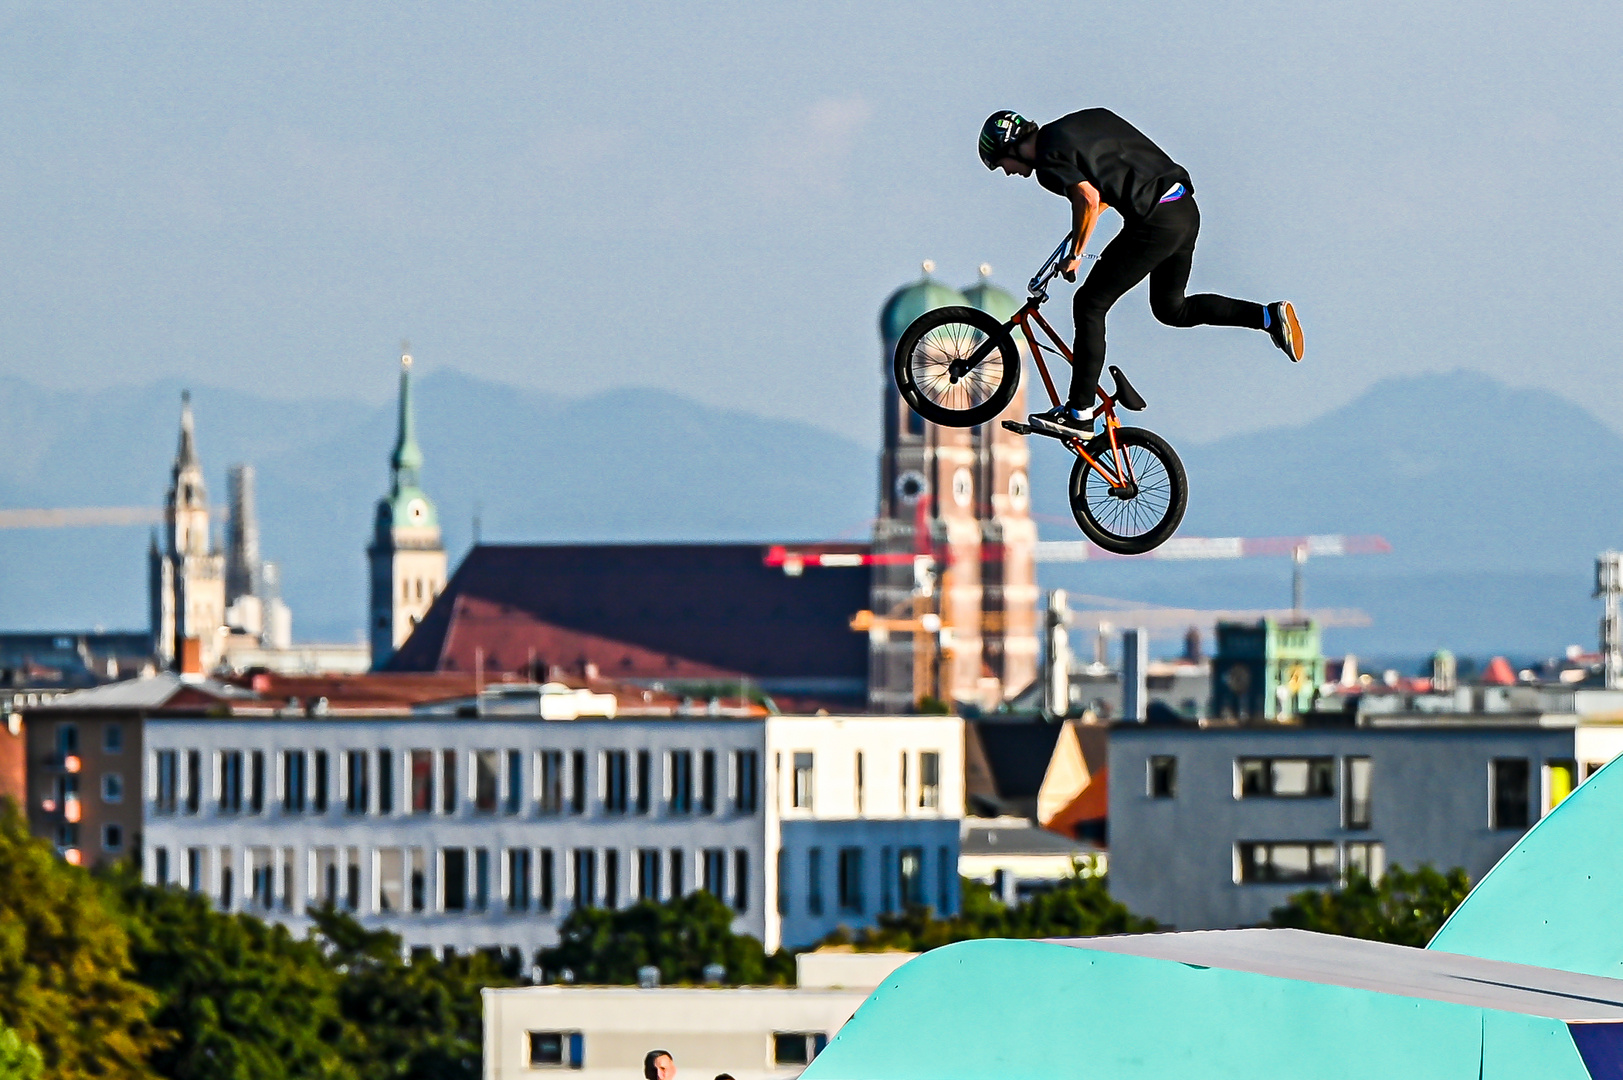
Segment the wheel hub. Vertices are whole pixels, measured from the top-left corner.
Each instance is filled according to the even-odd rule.
[[[1136,482],[1129,481],[1127,484],[1119,487],[1110,487],[1109,494],[1120,500],[1125,501],[1136,498],[1139,492]]]

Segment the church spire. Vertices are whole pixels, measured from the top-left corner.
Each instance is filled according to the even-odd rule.
[[[182,471],[199,468],[195,445],[194,421],[189,390],[182,390],[182,403],[181,426],[176,456],[173,469],[177,475]]]
[[[423,462],[423,456],[415,437],[410,378],[412,361],[411,354],[403,351],[401,359],[401,367],[398,412],[398,437],[391,461],[392,469],[392,487],[395,494],[399,494],[402,488],[419,488],[419,471]]]

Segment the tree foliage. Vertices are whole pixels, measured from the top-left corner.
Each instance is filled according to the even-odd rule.
[[[23,1041],[15,1031],[8,1028],[0,1028],[0,1080],[36,1080],[43,1075],[43,1058],[37,1048]]]
[[[1034,896],[1022,904],[1010,907],[998,901],[987,884],[971,879],[962,879],[962,911],[945,919],[937,918],[930,907],[913,906],[900,913],[879,915],[877,925],[854,933],[843,927],[823,940],[826,945],[850,944],[860,951],[900,950],[923,951],[959,941],[995,937],[1011,938],[1082,937],[1110,934],[1148,932],[1160,928],[1153,920],[1135,916],[1110,896],[1105,877],[1084,877],[1074,874],[1054,889]]]
[[[643,900],[625,909],[579,908],[570,914],[560,928],[560,944],[541,953],[540,963],[550,979],[567,970],[576,982],[598,984],[635,984],[639,967],[650,965],[659,968],[662,984],[696,984],[702,982],[706,965],[722,964],[727,983],[761,985],[793,982],[794,972],[792,957],[782,950],[770,955],[756,938],[732,932],[733,912],[725,903],[704,890],[662,903]]]
[[[120,868],[109,881],[122,900],[130,935],[135,977],[159,995],[153,1021],[173,1035],[171,1043],[149,1060],[169,1080],[278,1080],[295,1077],[323,1080],[350,1076],[342,1052],[349,1039],[336,1001],[342,976],[327,960],[319,941],[296,939],[284,928],[244,914],[219,913],[200,894],[142,884],[131,869]]]
[[[1285,905],[1272,911],[1271,925],[1420,947],[1425,946],[1469,893],[1470,883],[1465,870],[1457,868],[1444,873],[1426,865],[1411,873],[1393,865],[1377,883],[1355,870],[1342,887],[1325,890],[1310,890],[1293,895]]]
[[[126,931],[100,888],[86,872],[61,861],[47,842],[32,837],[15,804],[0,801],[0,942],[0,1021],[15,1031],[20,1042],[36,1048],[51,1080],[118,1080],[150,1077],[148,1058],[162,1046],[165,1037],[147,1020],[156,996],[133,980]]]

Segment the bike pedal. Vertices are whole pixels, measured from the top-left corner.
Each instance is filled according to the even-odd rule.
[[[1017,434],[1021,435],[1042,434],[1029,425],[1013,420],[1003,420],[1002,425],[1005,429]]]

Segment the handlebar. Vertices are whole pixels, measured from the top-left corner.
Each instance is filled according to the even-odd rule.
[[[1060,268],[1065,261],[1063,257],[1069,249],[1075,233],[1069,231],[1028,284],[1028,291],[1034,297],[1046,296],[1046,286],[1060,272]],[[1082,260],[1097,259],[1095,254],[1082,254]]]

